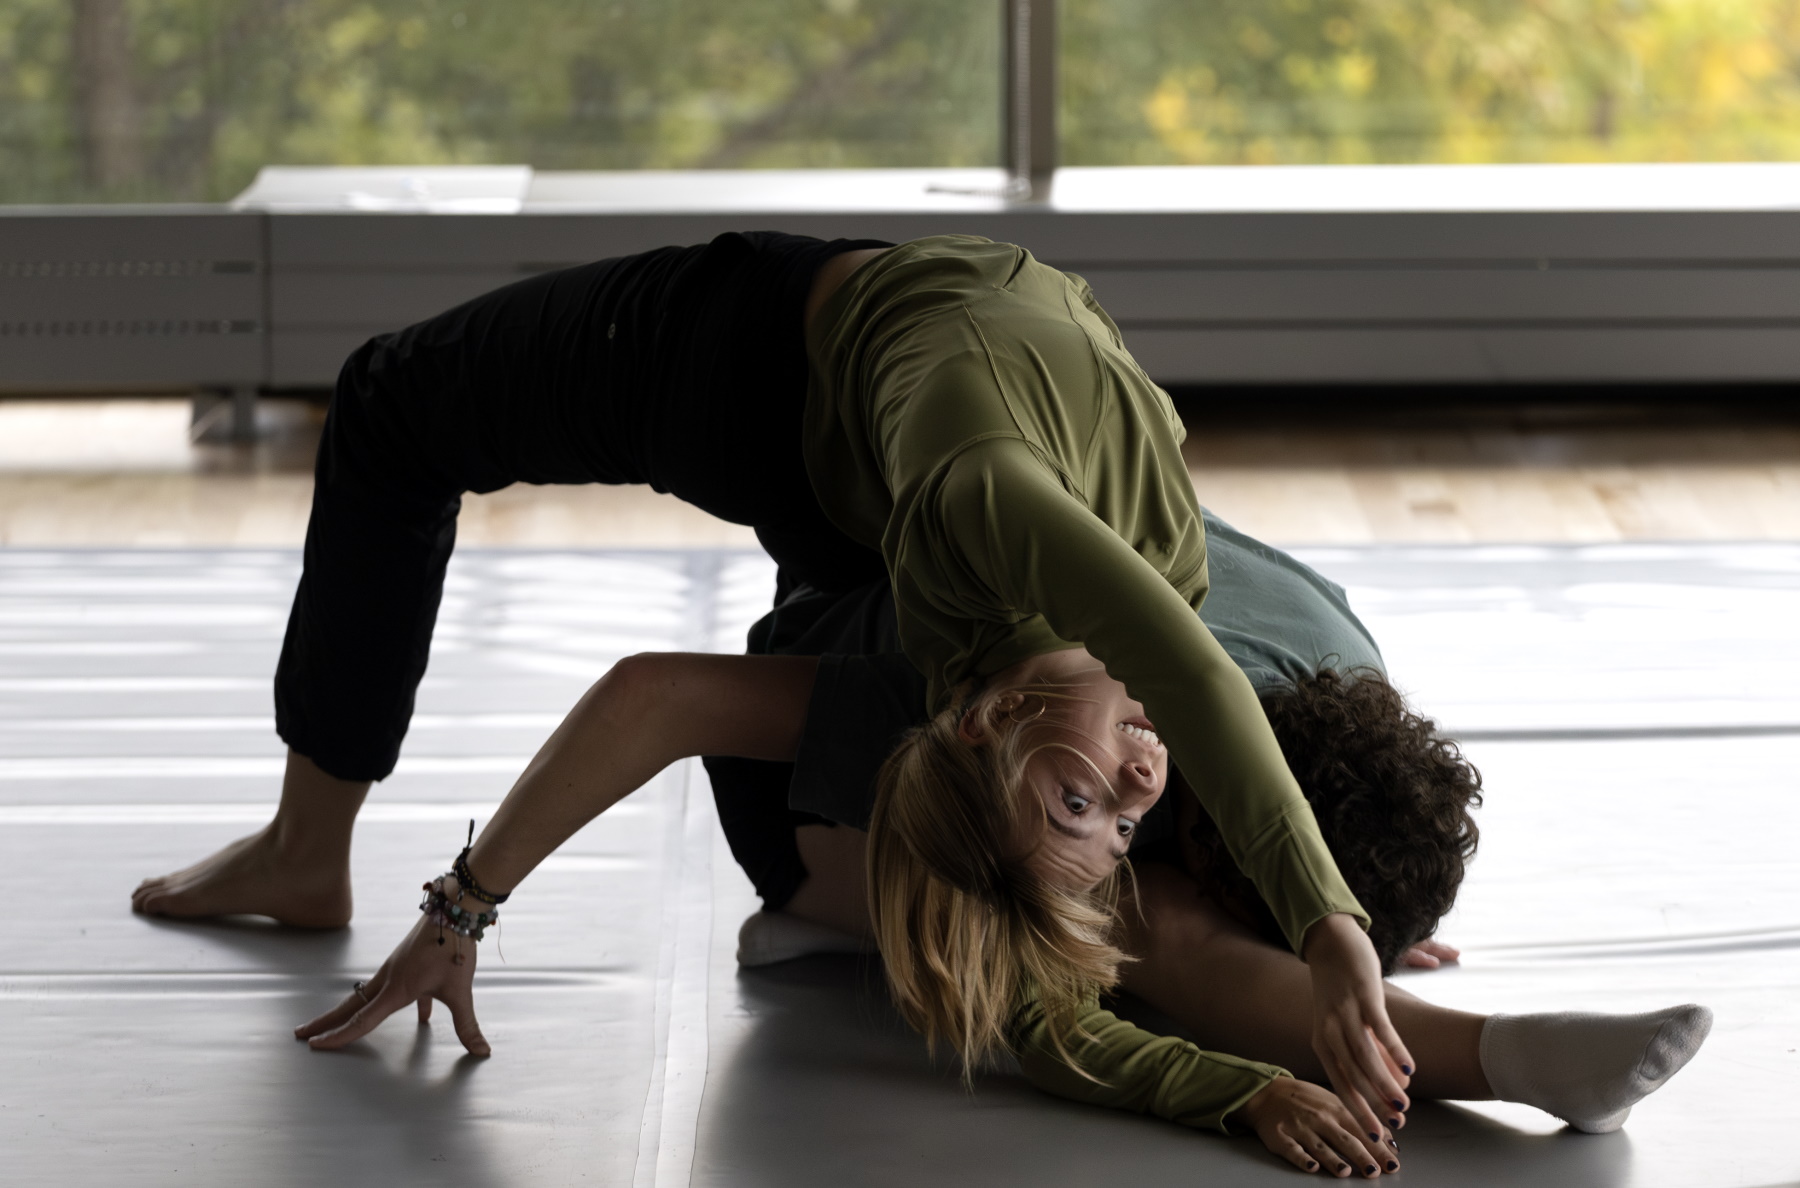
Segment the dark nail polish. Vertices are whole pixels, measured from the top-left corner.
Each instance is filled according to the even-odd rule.
[[[1389,1160],[1386,1165],[1388,1171],[1392,1172],[1397,1170],[1399,1165],[1398,1165],[1397,1161]]]
[[[1364,1170],[1364,1175],[1372,1176],[1376,1174],[1378,1170],[1374,1164],[1369,1164]]]
[[[1316,1161],[1309,1160],[1307,1164],[1307,1170],[1312,1171],[1317,1169],[1318,1165]]]
[[[1380,1135],[1374,1132],[1370,1132],[1370,1136],[1371,1140],[1380,1140]]]
[[[1396,1110],[1405,1110],[1405,1104],[1399,1099],[1393,1099],[1392,1104]]]
[[[1411,1076],[1413,1073],[1413,1068],[1409,1065],[1401,1065],[1401,1070],[1404,1075]]]
[[[1390,1139],[1386,1141],[1390,1147],[1397,1151],[1398,1147],[1397,1141]]]

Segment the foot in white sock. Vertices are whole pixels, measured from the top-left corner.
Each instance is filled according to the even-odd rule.
[[[1587,1133],[1608,1133],[1622,1126],[1633,1104],[1662,1085],[1694,1056],[1712,1028],[1712,1012],[1706,1007],[1690,1004],[1642,1014],[1616,1015],[1577,1012],[1490,1016],[1483,1027],[1479,1050],[1481,1066],[1497,1098],[1536,1106]]]
[[[862,954],[873,950],[872,944],[859,938],[780,912],[759,911],[747,917],[740,929],[736,961],[743,967],[754,967],[774,964],[810,955],[831,953]]]

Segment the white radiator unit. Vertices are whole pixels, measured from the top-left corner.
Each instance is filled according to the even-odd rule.
[[[0,208],[0,391],[328,388],[345,356],[362,341],[541,270],[752,228],[896,241],[949,232],[1020,242],[1047,263],[1086,275],[1150,376],[1167,385],[1462,383],[1472,384],[1785,382],[1800,379],[1800,165],[1765,165],[1276,167],[1060,170],[1049,202],[1010,201],[1003,170],[534,174],[524,168],[269,171],[231,207]]]
[[[166,207],[0,208],[0,390],[59,391],[128,388],[234,388],[267,383],[267,221],[214,208]]]

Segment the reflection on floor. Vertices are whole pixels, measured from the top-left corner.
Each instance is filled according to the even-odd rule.
[[[478,1006],[496,1058],[466,1062],[447,1027],[396,1019],[352,1053],[316,1055],[286,1033],[369,973],[410,923],[419,880],[442,867],[584,686],[628,650],[734,647],[769,595],[772,574],[760,555],[728,552],[463,552],[457,557],[406,760],[366,809],[356,855],[357,925],[341,934],[300,933],[239,921],[190,926],[135,918],[124,907],[138,877],[168,870],[267,819],[280,767],[267,690],[298,560],[286,551],[0,552],[0,887],[12,910],[0,971],[0,1119],[10,1184],[166,1184],[1091,1184],[1121,1172],[1141,1184],[1294,1182],[1256,1146],[1047,1099],[1001,1072],[968,1093],[897,1024],[869,966],[825,957],[739,975],[730,957],[735,926],[754,901],[719,840],[699,769],[676,767],[584,832],[533,876],[482,953]],[[1481,853],[1447,936],[1465,947],[1463,967],[1407,978],[1414,992],[1466,1009],[1640,1009],[1693,999],[1714,1006],[1719,1024],[1699,1059],[1612,1137],[1575,1136],[1525,1107],[1419,1105],[1404,1135],[1405,1179],[1450,1184],[1765,1186],[1795,1180],[1800,1162],[1787,1139],[1800,1075],[1800,919],[1794,916],[1800,716],[1789,688],[1800,546],[1344,549],[1305,554],[1351,589],[1404,687],[1461,732],[1488,782]]]

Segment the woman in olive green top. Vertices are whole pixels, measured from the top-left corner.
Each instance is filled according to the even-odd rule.
[[[1405,1103],[1413,1061],[1388,1018],[1365,916],[1334,865],[1248,683],[1194,615],[1208,588],[1203,527],[1179,446],[1183,430],[1166,395],[1138,369],[1084,283],[1038,263],[1023,249],[960,236],[843,253],[822,265],[807,297],[810,374],[801,440],[807,476],[828,519],[855,544],[879,550],[894,588],[904,649],[928,679],[939,748],[915,746],[902,756],[871,837],[876,922],[899,1003],[913,1020],[973,1061],[1006,1046],[1040,1041],[1093,1084],[1123,1049],[1079,1040],[1093,995],[1114,981],[1121,956],[1112,943],[1114,870],[1129,812],[1162,792],[1172,756],[1312,974],[1315,1045],[1333,1083],[1372,1142]],[[468,868],[491,891],[507,891],[602,803],[543,805],[535,763],[468,856]],[[1041,1004],[1041,1029],[1013,1024],[1025,999]],[[629,310],[607,326],[606,339],[633,331]],[[515,422],[491,416],[478,429],[504,435]],[[384,365],[403,376],[413,353]],[[291,649],[332,625],[323,617]],[[1087,779],[1079,813],[1069,789]],[[308,711],[320,719],[330,702],[319,696]],[[309,723],[294,712],[291,744]]]
[[[1171,754],[1293,945],[1314,968],[1317,1042],[1333,1081],[1371,1133],[1381,1127],[1375,1109],[1403,1106],[1412,1062],[1381,1004],[1378,964],[1360,929],[1368,921],[1335,867],[1248,682],[1194,615],[1207,590],[1205,542],[1197,501],[1178,448],[1184,431],[1166,394],[1142,373],[1083,281],[1037,263],[1023,248],[945,236],[903,245],[870,258],[822,304],[807,331],[814,376],[806,413],[806,464],[827,515],[852,538],[881,549],[893,582],[902,644],[930,683],[931,710],[945,711],[959,685],[980,683],[982,699],[965,707],[962,742],[979,747],[1037,684],[1061,682],[1084,667],[1078,646],[1129,692],[1088,723],[1085,742],[1068,737],[1098,778],[1121,793],[1160,791]],[[1068,888],[1094,884],[1116,842],[1117,825],[1070,838],[1057,780],[1034,778],[1049,826],[1032,867]],[[1070,1023],[1076,982],[1043,983],[1056,963],[1049,954],[1031,973],[1056,1025]],[[939,1015],[960,1051],[997,1047],[996,1014],[956,1035],[948,1009]],[[941,850],[944,840],[914,833],[901,843],[914,854]],[[925,830],[946,820],[933,806],[905,817]],[[1106,963],[1089,945],[1088,986]]]

